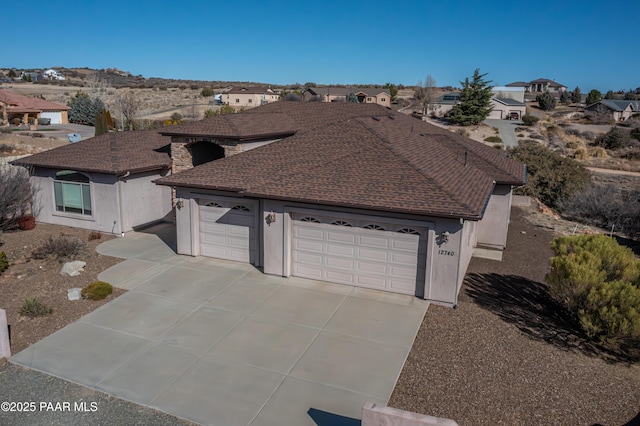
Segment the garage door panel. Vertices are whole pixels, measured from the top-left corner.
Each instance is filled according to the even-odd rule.
[[[411,265],[415,267],[418,259],[416,253],[397,253],[393,252],[391,255],[391,260],[394,264],[398,264]]]
[[[356,262],[352,259],[342,258],[329,257],[325,257],[324,265],[333,268],[341,269],[351,271],[353,271]]]
[[[332,244],[326,244],[325,254],[334,255],[338,255],[351,257],[355,256],[356,252],[356,248],[353,246],[348,246]]]
[[[359,247],[357,251],[358,253],[358,258],[362,259],[371,260],[375,260],[381,262],[387,262],[389,259],[389,254],[387,251],[375,250]]]
[[[316,241],[298,240],[294,240],[293,246],[295,250],[303,250],[322,253],[324,252],[324,245],[322,241]]]
[[[253,227],[254,222],[254,218],[243,215],[232,215],[228,214],[220,217],[216,222],[219,224],[227,224],[231,226],[246,227]]]
[[[293,275],[306,278],[320,280],[326,279],[323,275],[323,271],[321,267],[313,267],[308,265],[304,265],[296,264],[293,269]]]
[[[386,275],[388,272],[386,263],[372,262],[367,262],[360,260],[357,263],[356,273],[361,274],[375,274]]]
[[[304,264],[321,265],[323,260],[323,255],[318,255],[302,252],[294,252],[294,262]]]
[[[203,233],[200,239],[201,243],[205,244],[224,245],[225,245],[227,241],[227,237],[223,234]]]
[[[358,244],[362,246],[366,246],[382,248],[389,248],[390,244],[389,240],[386,238],[376,237],[364,235],[360,235],[358,239]],[[378,232],[385,232],[383,231],[375,231]]]
[[[409,267],[395,266],[395,265],[390,267],[390,273],[391,277],[401,278],[412,278],[416,277],[417,269],[416,267]]]
[[[387,287],[387,280],[383,278],[379,278],[368,276],[357,276],[355,283],[359,286],[364,287],[385,290]]]
[[[306,228],[294,228],[294,237],[299,237],[303,238],[320,240],[324,240],[324,233],[322,229],[313,229],[304,227]]]
[[[345,273],[337,271],[329,270],[324,271],[324,275],[323,279],[327,281],[335,282],[345,284],[352,285],[355,283],[353,273]]]
[[[414,252],[416,251],[419,245],[417,236],[415,236],[415,239],[407,240],[395,239],[391,241],[391,247],[396,250],[404,250]]]
[[[344,233],[337,231],[336,232],[328,231],[326,239],[331,242],[338,242],[350,244],[354,244],[356,240],[356,235],[348,233]],[[345,227],[340,227],[343,228]]]

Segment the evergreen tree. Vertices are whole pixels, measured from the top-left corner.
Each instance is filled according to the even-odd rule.
[[[91,99],[88,94],[80,90],[67,104],[72,108],[69,112],[69,122],[79,124],[95,126],[96,122],[96,117],[99,116],[104,108],[103,102],[97,98]]]
[[[580,88],[577,85],[576,87],[572,93],[572,102],[575,103],[581,103],[581,96],[582,96]]]
[[[560,98],[560,102],[565,105],[567,105],[571,104],[571,96],[570,92],[566,91],[561,92]]]
[[[357,97],[355,94],[355,92],[350,92],[347,97],[346,101],[349,102],[353,103],[357,103],[359,102]]]
[[[615,99],[615,95],[613,91],[609,90],[609,92],[608,90],[604,96],[604,99]]]
[[[625,92],[623,100],[637,100],[638,98],[638,97],[634,91],[630,90],[626,92]]]
[[[536,99],[538,103],[540,108],[545,111],[550,111],[556,107],[556,100],[554,96],[548,91],[545,91],[542,95],[538,95]]]
[[[586,100],[586,106],[591,105],[598,102],[602,100],[602,96],[601,92],[595,89],[592,89],[588,94]]]
[[[480,74],[480,70],[476,69],[470,82],[468,77],[462,83],[462,90],[460,94],[460,104],[455,104],[450,113],[449,119],[452,123],[464,126],[478,124],[488,117],[492,110],[490,100],[492,96],[490,82],[490,80],[483,80],[487,74]]]

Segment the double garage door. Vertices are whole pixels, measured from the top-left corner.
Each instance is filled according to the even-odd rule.
[[[378,218],[351,218],[293,212],[292,233],[291,274],[295,276],[413,295],[416,293],[416,284],[420,282],[424,283],[426,265],[427,229],[382,221]]]

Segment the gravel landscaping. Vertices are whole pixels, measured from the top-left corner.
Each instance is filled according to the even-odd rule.
[[[543,281],[552,254],[549,245],[553,235],[551,227],[536,225],[540,220],[527,219],[535,210],[514,208],[509,232],[508,247],[501,262],[473,258],[456,309],[434,305],[430,306],[389,403],[394,408],[454,419],[461,425],[635,425],[640,423],[640,365],[630,364],[586,340],[550,302]]]

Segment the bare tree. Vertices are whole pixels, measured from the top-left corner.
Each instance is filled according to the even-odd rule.
[[[87,76],[85,82],[87,85],[87,91],[91,98],[96,98],[101,100],[105,103],[109,89],[111,89],[109,82],[102,78],[98,73],[94,73]]]
[[[127,90],[126,92],[120,93],[116,96],[115,103],[116,107],[121,114],[122,120],[122,125],[127,127],[131,130],[134,130],[134,121],[139,111],[142,107],[142,102],[138,96],[131,90]]]
[[[36,196],[39,189],[30,182],[30,173],[29,169],[23,167],[7,165],[2,165],[0,168],[0,233],[5,230],[16,228],[20,218],[27,214],[37,215],[38,211],[36,203]]]
[[[435,111],[435,105],[432,105],[435,103],[437,96],[437,82],[429,73],[423,85],[422,81],[419,81],[414,93],[414,97],[419,103],[420,112],[425,115],[429,112]]]

